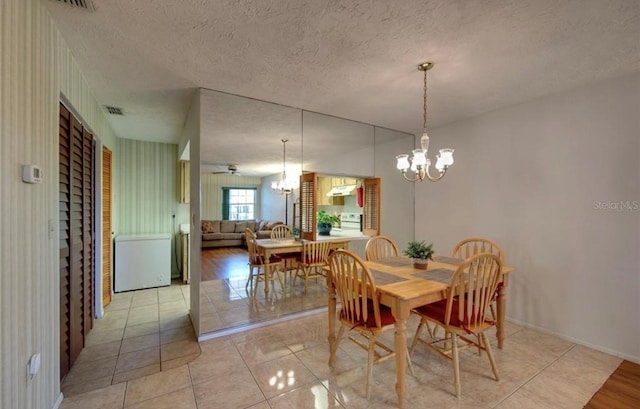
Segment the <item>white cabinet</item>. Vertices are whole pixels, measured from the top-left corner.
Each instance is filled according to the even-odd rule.
[[[120,235],[115,238],[115,262],[114,291],[118,292],[170,285],[171,281],[171,234],[154,234],[152,235]]]

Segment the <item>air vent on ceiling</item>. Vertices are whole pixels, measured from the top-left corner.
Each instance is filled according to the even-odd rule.
[[[122,108],[105,105],[105,107],[110,115],[117,115],[124,116]]]
[[[77,7],[85,9],[89,11],[95,11],[95,7],[94,6],[92,0],[53,0],[60,3],[64,3],[65,4],[73,7]]]

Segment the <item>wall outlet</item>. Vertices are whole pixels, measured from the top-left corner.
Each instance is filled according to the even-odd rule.
[[[30,382],[34,377],[39,371],[41,361],[41,357],[39,353],[37,353],[32,355],[27,365],[27,378]]]

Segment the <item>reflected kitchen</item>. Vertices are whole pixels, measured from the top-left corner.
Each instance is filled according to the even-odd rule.
[[[327,213],[338,217],[339,222],[333,225],[328,236],[345,237],[362,237],[363,199],[362,200],[363,179],[355,177],[349,177],[326,175],[319,175],[317,179],[317,211],[323,210]],[[317,238],[322,240],[322,234]]]

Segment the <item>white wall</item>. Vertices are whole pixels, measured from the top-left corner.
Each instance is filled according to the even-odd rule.
[[[283,195],[271,189],[271,182],[281,180],[281,173],[268,176],[262,178],[261,185],[259,190],[260,194],[260,207],[259,218],[271,221],[280,221],[285,222],[286,218],[288,226],[293,226],[293,205],[298,199],[299,189],[295,189],[289,194],[287,198]],[[285,218],[285,209],[287,214]]]
[[[419,207],[414,198],[414,183],[406,181],[396,167],[396,156],[403,153],[409,153],[414,147],[414,136],[396,131],[375,127],[375,177],[381,178],[381,234],[391,237],[397,245],[400,252],[406,249],[407,242],[414,239],[414,206]]]
[[[190,170],[190,237],[189,262],[190,262],[190,315],[195,334],[200,334],[200,291],[201,269],[201,224],[200,209],[201,209],[200,178],[199,166],[200,160],[200,141],[201,121],[200,110],[201,90],[197,90],[194,94],[191,104],[180,139],[189,141],[189,155],[191,163]]]
[[[526,103],[431,131],[432,153],[447,145],[455,148],[455,164],[442,181],[416,187],[416,238],[434,242],[436,251],[447,255],[459,239],[477,235],[493,239],[503,247],[508,265],[515,267],[508,291],[508,318],[640,363],[640,210],[601,210],[595,202],[640,201],[640,121],[640,75],[636,74]]]
[[[61,398],[59,380],[59,315],[58,156],[59,104],[62,96],[70,103],[81,119],[101,142],[117,155],[116,138],[107,123],[100,104],[94,98],[69,50],[42,3],[37,0],[3,0],[0,9],[0,100],[0,223],[2,227],[0,235],[0,408],[50,409]],[[21,180],[22,164],[38,164],[44,172],[44,183],[37,185],[24,184]],[[40,353],[42,358],[40,372],[33,380],[27,381],[25,368],[29,358],[33,353]],[[50,222],[54,228],[52,235],[47,231]]]

